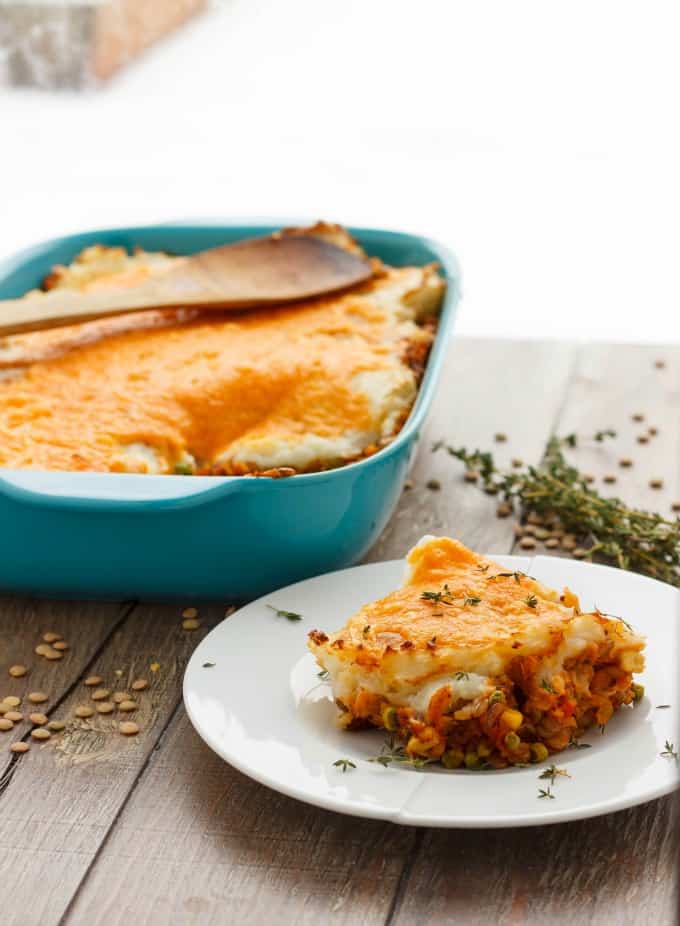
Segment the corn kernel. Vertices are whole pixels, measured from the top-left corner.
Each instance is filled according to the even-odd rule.
[[[513,731],[516,731],[522,724],[524,719],[521,712],[513,709],[509,709],[504,711],[501,718],[503,723]]]

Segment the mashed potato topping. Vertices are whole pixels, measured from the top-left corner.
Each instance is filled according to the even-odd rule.
[[[338,466],[376,451],[396,435],[412,407],[433,334],[445,284],[433,267],[389,268],[376,262],[373,280],[347,293],[288,306],[240,313],[152,312],[8,338],[0,344],[0,467],[162,473],[289,474]],[[133,285],[150,273],[161,273],[173,260],[163,255],[126,252],[97,246],[86,251],[68,268],[55,268],[45,284],[89,291],[97,287]],[[354,250],[357,244],[338,226],[320,226],[316,231]]]

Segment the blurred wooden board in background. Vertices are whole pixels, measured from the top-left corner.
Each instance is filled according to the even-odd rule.
[[[6,79],[12,84],[38,86],[46,89],[87,87],[107,80],[156,41],[206,7],[206,0],[70,0],[0,0],[0,48],[4,62]]]

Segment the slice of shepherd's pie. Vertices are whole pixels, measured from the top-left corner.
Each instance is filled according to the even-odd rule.
[[[541,760],[571,744],[591,725],[605,725],[617,707],[641,699],[644,689],[633,682],[632,674],[644,669],[644,641],[622,620],[600,612],[582,613],[576,596],[566,588],[562,595],[521,572],[510,572],[452,539],[425,537],[407,555],[408,572],[402,588],[360,609],[341,630],[329,636],[318,629],[310,633],[309,647],[330,678],[342,726],[353,729],[369,726],[384,728],[403,742],[407,758],[441,761],[447,768],[497,768]]]

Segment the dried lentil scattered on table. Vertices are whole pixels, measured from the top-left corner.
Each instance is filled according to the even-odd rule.
[[[0,718],[0,731],[6,732],[14,728],[14,723],[10,720],[5,717]]]
[[[429,479],[426,484],[426,488],[432,491],[439,491],[441,488],[441,484],[439,480],[433,479]]]
[[[619,461],[619,466],[623,468],[629,468],[633,466],[633,460],[629,458],[621,458]]]
[[[53,647],[56,651],[63,652],[69,650],[69,644],[65,641],[56,641]]]
[[[17,707],[21,704],[21,698],[17,696],[7,696],[3,698],[2,703],[10,708]]]
[[[145,679],[138,679],[133,681],[131,687],[133,691],[141,691],[147,689],[149,682]]]
[[[103,701],[107,700],[110,696],[110,690],[105,688],[101,688],[96,690],[92,693],[91,697],[93,701]]]
[[[95,714],[93,708],[87,705],[81,705],[76,708],[74,712],[76,717],[83,719],[91,717]]]
[[[29,714],[29,719],[31,723],[40,726],[44,725],[48,723],[48,717],[43,713],[37,712]]]
[[[51,644],[62,639],[62,635],[54,632],[47,632],[43,634],[42,638],[46,643]]]
[[[31,737],[36,740],[45,741],[51,738],[51,734],[50,731],[42,727],[37,727],[31,731]]]
[[[16,724],[22,722],[24,718],[22,713],[15,710],[9,710],[4,714],[5,719],[9,720]]]
[[[137,710],[138,706],[136,702],[132,700],[124,700],[119,705],[119,710],[125,712],[131,712]]]
[[[652,478],[649,483],[650,488],[658,490],[658,489],[662,489],[664,484],[662,479],[658,478]]]
[[[642,434],[637,436],[637,442],[640,444],[646,444],[649,442],[649,438],[647,434]]]
[[[113,712],[115,708],[114,702],[108,701],[102,701],[97,703],[96,707],[96,711],[101,714],[109,714]]]
[[[521,548],[526,549],[533,549],[537,546],[536,541],[533,537],[529,536],[524,536],[519,540],[519,544]]]
[[[54,732],[59,732],[65,730],[65,723],[57,720],[48,721],[47,728]]]
[[[130,721],[126,721],[119,724],[119,729],[120,733],[124,735],[129,736],[135,735],[139,733],[139,726],[135,723]]]
[[[23,665],[18,664],[10,667],[8,671],[10,676],[16,678],[20,678],[26,675],[28,671],[27,667]]]
[[[28,694],[28,700],[32,703],[36,704],[41,703],[48,701],[48,695],[41,691],[36,691]]]
[[[14,743],[10,746],[10,750],[15,753],[25,753],[29,751],[30,745],[22,741],[19,741]]]
[[[84,680],[84,685],[90,687],[95,687],[101,685],[103,679],[99,676],[90,676]]]
[[[194,607],[187,607],[182,612],[182,617],[190,619],[198,616],[198,610]]]
[[[196,619],[186,619],[182,621],[182,628],[186,631],[192,631],[197,629],[201,627],[201,622]]]
[[[112,697],[113,703],[119,704],[127,700],[132,699],[128,692],[124,691],[125,692],[115,692]]]

